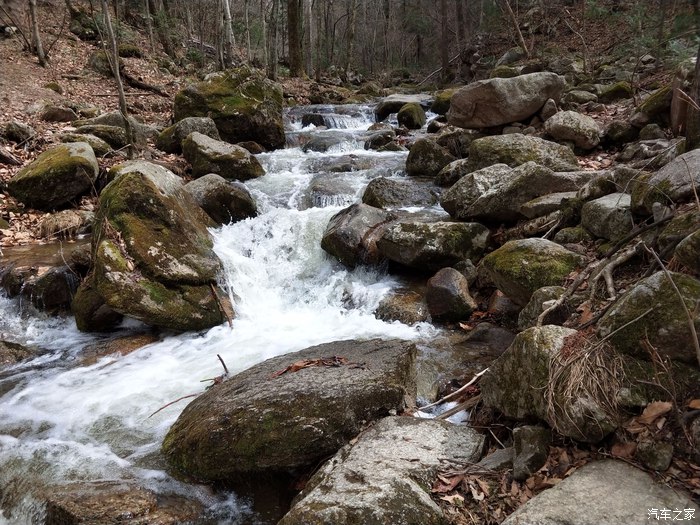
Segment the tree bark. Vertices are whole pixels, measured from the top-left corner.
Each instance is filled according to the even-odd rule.
[[[447,81],[449,76],[449,54],[448,49],[449,43],[447,25],[448,12],[447,7],[447,0],[440,0],[441,25],[440,48],[440,57],[443,83]]]
[[[501,0],[504,7],[512,23],[517,36],[521,47],[525,53],[528,58],[530,57],[530,51],[525,41],[519,26],[519,23],[514,13],[510,4],[509,0]]]
[[[272,0],[272,7],[268,29],[269,38],[268,39],[269,53],[267,72],[268,79],[269,78],[276,81],[278,77],[278,57],[279,35],[278,27],[279,7],[279,0]]]
[[[229,0],[222,0],[224,23],[224,52],[225,50],[224,65],[227,67],[231,67],[235,62],[235,39],[232,26],[232,18]]]
[[[300,0],[287,0],[287,12],[288,14],[287,23],[289,54],[289,68],[291,77],[299,77],[303,75],[302,46]]]
[[[348,34],[347,38],[348,42],[347,49],[347,53],[345,58],[345,62],[343,66],[343,70],[346,81],[350,67],[354,50],[355,39],[356,23],[357,0],[349,0],[348,9],[349,9],[348,18]]]
[[[308,77],[312,77],[313,73],[313,50],[314,34],[312,7],[312,0],[303,0],[303,16],[304,22],[303,26],[304,40],[303,48],[306,73]]]
[[[32,26],[32,41],[35,53],[41,67],[45,67],[47,64],[47,60],[44,52],[39,30],[36,8],[36,0],[30,0],[29,4],[31,24]]]
[[[688,151],[700,147],[700,110],[696,109],[692,104],[688,104],[686,120],[686,150]],[[694,73],[695,77],[689,95],[696,105],[700,105],[700,46],[699,44]]]
[[[316,82],[320,82],[321,80],[322,53],[321,44],[320,30],[322,26],[322,20],[323,16],[321,6],[318,6],[316,16],[317,20],[316,29],[316,61],[315,78]]]
[[[175,58],[175,54],[174,47],[170,38],[169,31],[165,20],[167,15],[164,9],[156,5],[155,0],[148,0],[151,12],[154,16],[156,29],[160,41],[166,54],[171,58]]]
[[[110,63],[117,86],[119,98],[119,107],[121,115],[123,119],[128,143],[127,155],[130,160],[134,155],[134,136],[128,114],[126,99],[120,73],[119,62],[118,47],[111,20],[107,0],[101,0],[103,15],[109,41],[111,58]]]
[[[145,7],[146,19],[148,35],[149,41],[149,45],[152,52],[154,48],[153,24],[151,18],[151,13],[149,4],[148,0],[144,0]]]
[[[246,57],[248,62],[250,62],[252,57],[251,54],[251,39],[250,35],[249,12],[249,0],[244,0],[244,18],[246,41],[246,53],[247,51]]]

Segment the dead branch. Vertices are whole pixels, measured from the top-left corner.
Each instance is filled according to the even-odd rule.
[[[418,88],[420,86],[429,80],[431,78],[442,71],[444,69],[441,67],[432,72],[420,82],[417,85]],[[460,57],[460,53],[451,59],[450,59],[448,63],[452,63]]]
[[[135,77],[131,75],[125,70],[124,66],[120,66],[120,72],[124,79],[130,86],[135,88],[140,89],[154,93],[162,97],[169,98],[169,95],[159,87],[147,83],[142,80]]]
[[[481,394],[472,397],[450,409],[438,415],[435,419],[446,419],[464,410],[468,410],[472,408],[478,404],[481,400]]]
[[[229,327],[232,327],[232,320],[231,316],[226,308],[224,307],[213,283],[209,283],[212,295],[214,298],[221,313],[226,317]]]
[[[150,418],[164,409],[182,400],[193,397],[196,397],[200,394],[189,394],[176,399],[164,405],[148,416],[148,418]]]
[[[437,401],[419,408],[420,410],[424,410],[443,403],[450,399],[458,396],[464,392],[468,387],[476,383],[489,369],[488,367],[474,375],[474,377],[467,383],[461,387],[457,390],[451,393]]]
[[[11,153],[4,147],[0,145],[0,164],[13,165],[22,165],[21,161]]]
[[[612,275],[613,271],[620,266],[632,259],[636,254],[638,249],[642,243],[642,240],[632,245],[628,246],[613,257],[601,260],[591,274],[590,291],[590,298],[593,299],[597,291],[597,285],[601,278],[605,281],[608,294],[608,299],[615,300],[616,296],[616,292]]]

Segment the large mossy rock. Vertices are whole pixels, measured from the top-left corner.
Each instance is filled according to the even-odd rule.
[[[545,421],[563,435],[587,442],[598,442],[615,429],[617,424],[595,400],[589,397],[572,397],[555,390],[552,394],[555,405],[549,405],[547,391],[550,384],[550,371],[569,337],[577,335],[577,330],[551,325],[528,329],[518,334],[509,348],[491,365],[481,381],[482,397],[486,406],[495,408],[506,416],[522,420],[534,418]]]
[[[596,121],[590,117],[574,111],[560,111],[545,121],[545,131],[557,141],[565,141],[574,143],[575,146],[584,150],[589,150],[594,148],[599,144],[602,131]]]
[[[226,303],[226,296],[220,292],[218,299],[214,294],[214,288],[221,265],[212,248],[212,241],[207,228],[214,224],[184,188],[181,179],[162,167],[143,161],[133,161],[117,167],[115,179],[104,189],[100,197],[93,244],[95,287],[110,308],[124,315],[138,319],[147,324],[183,331],[204,329],[220,324],[224,318],[222,308]]]
[[[412,146],[406,161],[406,171],[409,176],[417,176],[434,177],[446,166],[457,159],[446,149],[429,139],[423,138],[417,140]]]
[[[399,111],[397,115],[398,124],[405,127],[408,129],[420,129],[426,122],[426,117],[425,112],[419,103],[410,103],[403,106]]]
[[[213,119],[223,140],[233,143],[252,140],[269,149],[284,148],[285,138],[282,117],[283,99],[281,86],[267,79],[259,72],[247,67],[242,67],[210,75],[204,81],[187,86],[176,95],[174,105],[174,116],[176,121],[189,117],[209,117]]]
[[[693,339],[688,323],[688,318],[678,295],[665,272],[661,271],[638,282],[612,306],[598,324],[598,332],[601,337],[609,336],[610,342],[621,352],[643,359],[651,359],[642,342],[647,341],[662,356],[678,361],[698,366]],[[700,331],[700,281],[688,275],[671,272],[672,277],[693,319],[696,331]]]
[[[507,222],[512,222],[525,218],[521,211],[522,206],[536,198],[555,192],[575,191],[585,183],[589,176],[584,172],[555,172],[533,162],[528,162],[513,169],[500,163],[471,173],[461,178],[450,188],[444,192],[441,198],[441,206],[454,218],[460,220],[477,220]]]
[[[479,268],[492,283],[515,303],[522,306],[526,305],[535,291],[541,287],[548,286],[561,285],[567,275],[583,264],[583,257],[553,242],[543,239],[522,239],[508,242],[482,259]]]
[[[460,263],[468,259],[475,263],[479,261],[489,246],[491,237],[489,229],[478,223],[449,222],[445,221],[429,222],[405,218],[388,225],[376,242],[377,251],[381,257],[411,268],[427,272],[434,272],[442,268]]]
[[[73,298],[71,305],[71,309],[75,319],[77,327],[80,331],[87,332],[106,332],[114,329],[123,319],[123,315],[115,311],[106,304],[104,299],[96,289],[94,274],[90,274],[80,285]]]
[[[64,143],[70,143],[83,142],[89,144],[93,151],[96,157],[102,157],[113,151],[113,148],[104,140],[94,135],[79,133],[63,133],[59,136],[59,140]]]
[[[417,94],[419,95],[405,94],[392,94],[382,99],[377,105],[374,110],[375,117],[377,122],[381,122],[391,114],[399,112],[401,108],[407,104],[415,103],[426,109],[430,108],[433,100],[432,96]]]
[[[167,153],[182,153],[182,143],[192,132],[198,132],[216,140],[221,140],[215,123],[211,118],[205,117],[186,117],[165,129],[158,135],[156,142],[157,148]]]
[[[265,172],[258,160],[245,149],[239,146],[220,141],[198,132],[193,132],[185,138],[182,143],[183,155],[192,166],[192,174],[195,178],[211,173],[215,173],[228,180],[238,180],[243,181],[263,176]]]
[[[120,128],[125,131],[126,126],[126,122],[120,111],[112,111],[84,120],[76,121],[72,124],[79,128],[87,126],[107,126]],[[134,138],[137,143],[144,144],[147,139],[156,140],[159,132],[154,126],[148,125],[141,122],[135,118],[130,116],[128,119],[134,134]]]
[[[474,82],[456,91],[451,99],[450,109],[447,113],[449,124],[465,128],[483,128],[506,124],[527,119],[539,111],[548,99],[559,100],[566,83],[563,77],[551,72],[539,72],[508,78],[496,78]]]
[[[77,142],[55,146],[41,154],[38,158],[23,168],[9,181],[8,186],[9,193],[15,198],[27,206],[41,210],[47,211],[66,206],[91,190],[94,186],[99,169],[95,155],[89,144],[82,142]]]
[[[371,206],[384,209],[389,208],[412,206],[429,206],[437,203],[437,197],[436,192],[427,186],[413,181],[401,180],[383,177],[379,177],[370,181],[365,190],[362,197],[362,202]]]
[[[442,465],[472,464],[479,460],[483,449],[483,437],[468,427],[454,425],[441,421],[396,416],[383,419],[359,437],[356,443],[344,448],[323,466],[309,481],[279,525],[387,525],[441,525],[447,522],[440,507],[431,499],[429,489]]]
[[[533,161],[554,171],[575,171],[579,169],[577,158],[571,149],[562,145],[536,137],[528,136],[518,133],[504,135],[490,136],[477,139],[472,142],[469,149],[469,169],[473,171],[499,163],[506,164],[512,168],[530,161]]]
[[[218,224],[227,224],[257,216],[257,206],[255,200],[245,186],[239,183],[228,181],[216,174],[208,174],[186,184],[185,189],[208,215],[214,221]]]
[[[366,341],[344,341],[324,344],[268,360],[249,369],[208,390],[187,406],[164,439],[163,451],[169,463],[183,473],[208,481],[229,480],[248,475],[277,473],[314,465],[336,452],[358,434],[368,422],[387,416],[391,411],[400,411],[415,400],[415,367],[416,347],[410,342],[370,340]],[[328,358],[330,366],[312,366],[298,370],[284,371],[295,363]]]
[[[321,243],[323,250],[339,259],[342,263],[351,268],[363,264],[378,264],[382,259],[377,250],[376,242],[388,224],[396,218],[395,214],[366,204],[356,203],[334,215],[330,220],[324,232]]]
[[[653,174],[642,172],[633,180],[630,187],[632,198],[632,212],[640,214],[651,214],[653,203],[658,202],[664,205],[679,204],[694,199],[694,190],[700,187],[700,149],[694,149],[677,157]]]

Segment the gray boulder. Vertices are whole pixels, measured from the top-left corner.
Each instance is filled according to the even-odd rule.
[[[694,188],[700,188],[700,149],[695,149],[676,158],[653,174],[643,174],[633,181],[631,186],[632,204],[632,212],[637,213],[651,214],[653,202],[659,202],[665,205],[672,204],[680,204],[694,199]]]
[[[616,241],[628,234],[635,227],[630,209],[631,199],[630,195],[622,193],[613,193],[585,203],[581,210],[581,226],[597,237],[609,240]]]
[[[522,206],[536,198],[554,192],[562,192],[575,191],[589,179],[585,172],[555,172],[534,162],[528,162],[512,169],[500,163],[474,172],[464,177],[443,193],[440,204],[453,218],[461,220],[478,220],[511,222],[523,219]]]
[[[416,348],[411,342],[371,340],[367,341],[344,341],[324,344],[268,360],[252,367],[203,393],[187,406],[164,439],[163,451],[168,462],[178,470],[206,481],[231,480],[245,475],[283,472],[316,464],[345,445],[360,432],[367,423],[403,409],[415,399],[415,366]],[[326,359],[328,365],[310,366],[297,370],[287,369],[296,363]]]
[[[84,120],[76,121],[72,124],[78,128],[88,126],[99,126],[118,127],[125,131],[125,119],[119,111],[112,111]],[[147,139],[156,140],[159,131],[154,127],[143,123],[133,117],[128,117],[130,122],[136,143],[145,143]]]
[[[406,162],[406,171],[409,176],[420,176],[433,177],[437,175],[441,169],[457,159],[445,149],[432,140],[423,138],[417,140],[412,146],[409,152]]]
[[[469,147],[472,141],[483,136],[483,134],[475,130],[471,130],[460,128],[453,126],[444,126],[435,139],[438,144],[446,149],[454,156],[459,159],[466,158],[469,154]]]
[[[24,143],[36,136],[36,131],[29,125],[16,120],[12,120],[3,126],[2,134],[6,139],[17,143]]]
[[[19,201],[30,207],[46,211],[65,206],[93,189],[99,169],[95,155],[89,144],[81,142],[54,146],[40,155],[32,162],[23,168],[9,181],[8,186],[9,193]]]
[[[468,319],[472,312],[477,308],[477,304],[469,293],[468,280],[459,272],[452,268],[443,268],[428,280],[425,298],[431,317],[435,320],[457,321]]]
[[[216,174],[208,174],[186,184],[184,188],[207,214],[214,221],[218,224],[226,224],[257,216],[257,206],[251,194],[242,184],[228,181]]]
[[[370,181],[365,190],[362,197],[362,202],[371,206],[379,208],[391,208],[409,206],[429,206],[437,203],[437,197],[436,193],[424,184],[420,184],[414,181],[400,180],[383,177],[379,177]]]
[[[192,173],[195,178],[211,173],[215,173],[226,179],[244,181],[262,176],[266,173],[257,159],[242,147],[211,138],[206,135],[195,131],[186,137],[182,143],[183,155],[192,166]]]
[[[480,138],[473,141],[470,146],[469,153],[469,168],[473,171],[499,163],[506,164],[511,167],[516,167],[529,161],[533,161],[554,171],[575,171],[579,169],[576,157],[571,149],[562,145],[536,137],[528,136],[518,133],[507,134]]]
[[[232,143],[253,140],[268,149],[284,148],[285,138],[282,114],[283,104],[283,93],[280,85],[265,78],[263,74],[245,66],[206,76],[204,81],[192,84],[177,93],[174,102],[174,117],[176,121],[189,117],[208,117],[214,120],[222,140]]]
[[[95,221],[94,262],[95,287],[108,306],[118,313],[138,319],[147,324],[181,331],[205,329],[219,324],[225,319],[228,306],[227,295],[215,288],[221,265],[212,248],[212,240],[207,228],[214,224],[185,189],[181,179],[164,168],[144,161],[132,161],[116,167],[116,177],[102,192]]]
[[[398,113],[403,106],[407,104],[415,103],[426,109],[430,108],[433,100],[432,96],[424,94],[413,95],[409,94],[392,94],[382,99],[377,105],[374,110],[375,117],[377,122],[380,122],[387,118],[391,113]]]
[[[561,297],[565,290],[563,286],[545,286],[535,291],[532,295],[530,300],[520,312],[518,316],[518,329],[522,331],[537,325],[538,318],[543,311]],[[568,316],[568,308],[566,304],[546,316],[543,324],[552,325],[560,325]]]
[[[479,266],[481,274],[491,282],[515,303],[522,306],[526,305],[535,291],[544,286],[560,285],[571,272],[583,264],[584,260],[582,256],[548,240],[535,238],[509,241],[483,258]]]
[[[697,274],[700,274],[700,230],[697,230],[683,239],[676,248],[674,255],[679,262]]]
[[[59,140],[64,143],[68,143],[83,142],[89,144],[93,151],[96,157],[102,157],[113,151],[113,148],[106,142],[102,139],[94,135],[78,133],[63,133],[59,136]]]
[[[312,477],[289,511],[280,521],[279,525],[350,525],[354,524],[373,525],[437,525],[447,522],[440,508],[430,497],[429,488],[440,468],[449,465],[462,465],[477,462],[483,449],[483,437],[473,430],[436,420],[428,420],[406,417],[391,417],[382,420],[362,435],[355,444],[344,448]]]
[[[589,150],[595,148],[600,142],[601,130],[597,123],[590,117],[574,111],[563,111],[557,113],[545,121],[545,131],[557,141],[565,141],[574,143],[575,146],[584,150]]]
[[[481,381],[481,392],[485,405],[495,408],[508,417],[519,419],[535,418],[546,422],[561,434],[585,442],[598,442],[615,429],[617,424],[596,400],[589,396],[571,396],[555,388],[551,395],[554,401],[550,404],[548,397],[548,389],[553,387],[550,381],[550,369],[557,361],[567,338],[578,334],[575,330],[557,326],[548,325],[529,329],[518,334],[508,350],[492,363]]]
[[[561,209],[562,205],[568,200],[575,199],[577,194],[576,190],[575,191],[561,192],[547,194],[533,199],[521,205],[519,210],[520,214],[529,219],[541,217]]]
[[[639,281],[618,299],[598,323],[598,334],[602,337],[610,336],[609,340],[618,351],[643,359],[649,359],[649,355],[641,343],[644,339],[655,348],[660,355],[678,361],[698,366],[698,362],[694,348],[693,337],[688,326],[688,319],[678,296],[665,272],[661,271]],[[700,331],[700,282],[688,275],[671,272],[673,280],[694,320],[696,331]]]
[[[125,129],[123,127],[100,124],[95,124],[91,125],[84,125],[77,127],[76,131],[80,134],[97,136],[100,139],[107,143],[111,147],[115,149],[121,149],[126,147],[129,143]],[[139,142],[135,137],[135,142]]]
[[[448,187],[452,186],[463,177],[471,172],[471,168],[469,163],[469,159],[458,159],[448,164],[440,170],[435,179],[435,184],[442,187]]]
[[[653,479],[650,475],[622,461],[603,460],[589,463],[578,469],[570,476],[554,487],[540,493],[514,512],[504,521],[502,525],[561,525],[565,524],[578,525],[645,525],[652,521],[656,521],[662,509],[673,517],[675,509],[690,509],[694,517],[682,522],[691,525],[700,525],[700,509],[689,496]]]
[[[395,219],[395,215],[387,211],[364,204],[357,203],[339,212],[331,218],[324,232],[320,246],[328,253],[334,256],[347,266],[352,267],[362,264],[376,264],[383,260],[377,250],[376,243],[388,223]]]
[[[156,147],[161,150],[168,153],[182,153],[182,143],[192,132],[198,132],[216,140],[221,140],[214,121],[208,117],[187,117],[179,121],[173,125],[163,130],[158,136],[156,143]]]
[[[488,228],[477,223],[449,222],[445,221],[429,222],[405,218],[388,225],[377,239],[376,248],[379,254],[384,258],[412,268],[424,271],[435,271],[448,266],[452,266],[467,259],[475,263],[480,259],[490,245],[490,232]]]
[[[513,478],[518,481],[525,481],[541,468],[545,463],[548,457],[550,444],[552,439],[552,434],[550,430],[543,427],[531,425],[525,425],[513,429],[513,447],[514,451],[513,460]]]
[[[447,114],[449,124],[465,128],[481,128],[502,125],[526,119],[537,113],[549,98],[558,100],[565,86],[564,78],[554,73],[546,72],[539,72],[508,78],[497,78],[475,82],[461,88],[452,95],[450,109]]]

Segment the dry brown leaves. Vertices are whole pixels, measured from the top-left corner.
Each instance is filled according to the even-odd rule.
[[[351,365],[352,368],[364,368],[366,364],[349,362],[346,357],[338,356],[333,356],[324,358],[312,359],[298,361],[281,370],[277,371],[270,375],[269,379],[273,379],[287,373],[293,373],[306,368],[315,367],[339,367],[345,365]]]

